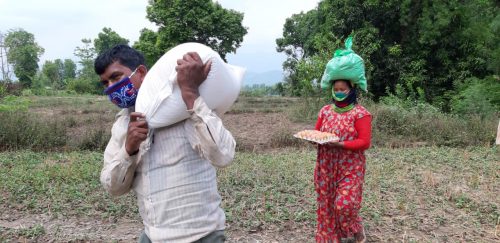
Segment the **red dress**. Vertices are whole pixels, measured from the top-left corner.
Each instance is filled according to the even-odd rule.
[[[370,147],[371,133],[371,115],[362,105],[356,105],[352,110],[342,113],[335,112],[332,104],[323,107],[319,113],[316,130],[332,133],[339,137],[344,144],[343,148],[339,148],[328,145],[318,145],[317,160],[314,177],[315,188],[317,193],[317,223],[316,242],[340,242],[341,238],[351,237],[362,229],[361,218],[358,213],[361,207],[362,195],[362,189],[365,171],[365,159],[364,150]]]

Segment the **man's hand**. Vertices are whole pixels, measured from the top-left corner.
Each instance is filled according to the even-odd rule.
[[[137,112],[132,112],[130,115],[130,120],[128,128],[126,141],[125,146],[126,151],[129,155],[133,155],[137,153],[139,149],[141,142],[147,138],[148,130],[148,126],[147,122],[143,118],[145,117],[144,114]]]
[[[188,109],[192,109],[195,101],[199,96],[199,87],[206,79],[210,71],[211,65],[211,61],[209,61],[204,65],[198,53],[194,52],[189,52],[183,56],[183,59],[178,59],[176,68],[177,74],[177,81],[180,88],[183,99]]]

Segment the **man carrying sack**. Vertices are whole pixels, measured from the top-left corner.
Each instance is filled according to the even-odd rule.
[[[137,196],[139,209],[145,228],[138,242],[224,242],[225,213],[220,207],[221,197],[218,192],[215,167],[224,167],[230,164],[235,152],[235,142],[230,132],[223,127],[221,119],[207,106],[197,90],[207,77],[212,63],[203,64],[198,54],[194,52],[187,53],[177,61],[177,82],[181,91],[181,96],[191,116],[187,119],[166,127],[150,129],[143,114],[134,111],[135,100],[147,72],[142,54],[126,45],[119,45],[99,55],[95,61],[94,67],[111,100],[122,109],[117,115],[113,125],[111,137],[104,154],[104,166],[101,172],[101,181],[105,189],[114,196],[123,195],[132,189]],[[208,158],[232,158],[223,162]]]

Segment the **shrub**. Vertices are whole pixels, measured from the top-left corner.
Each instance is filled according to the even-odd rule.
[[[22,111],[27,111],[28,109],[29,103],[30,103],[28,99],[21,97],[14,96],[10,95],[7,96],[0,100],[0,112],[15,111],[21,110]]]
[[[21,93],[22,96],[31,96],[35,93],[31,90],[33,89],[24,89]]]
[[[104,151],[110,136],[109,129],[102,126],[95,125],[96,121],[82,134],[73,132],[78,128],[78,122],[75,118],[68,116],[61,119],[44,118],[39,116],[33,116],[33,113],[19,110],[15,111],[0,112],[0,151],[9,150],[28,149],[38,151],[78,150],[85,150]]]
[[[8,83],[4,83],[3,88],[5,90],[5,94],[8,95],[20,96],[22,91],[22,84],[21,84],[18,82],[15,83],[11,82],[6,82]]]
[[[483,119],[496,115],[494,114],[500,110],[500,81],[498,77],[489,77],[484,79],[470,78],[467,81],[464,89],[452,98],[452,111],[456,114],[465,114],[478,115]]]
[[[372,128],[373,132],[373,141],[375,145],[394,146],[405,146],[419,144],[446,146],[470,146],[490,144],[494,141],[496,120],[492,119],[482,119],[477,116],[461,116],[439,112],[438,109],[427,104],[419,104],[412,108],[408,109],[396,106],[391,106],[381,104],[368,108],[373,116]]]
[[[275,148],[288,147],[296,147],[308,145],[306,143],[290,135],[297,131],[294,131],[287,127],[281,127],[281,128],[273,132],[270,139],[271,147]]]
[[[105,129],[101,127],[94,130],[87,131],[81,141],[77,144],[77,148],[81,150],[93,150],[104,151],[105,148],[110,138],[110,134]]]
[[[7,93],[5,85],[3,82],[0,82],[0,98],[4,97],[6,94]]]
[[[73,91],[77,93],[78,94],[102,94],[102,90],[98,89],[98,82],[96,81],[94,82],[90,80],[84,79],[74,79],[69,81],[68,80],[67,89],[69,91]]]
[[[42,120],[28,112],[22,111],[9,111],[5,112],[2,112],[0,118],[0,149],[3,150],[22,149],[45,150],[51,150],[63,147],[66,143],[66,127],[60,122],[56,120]]]
[[[288,113],[291,120],[298,122],[312,122],[316,121],[319,112],[322,107],[327,104],[332,102],[322,97],[301,97],[299,102],[296,103],[296,105],[292,106]]]

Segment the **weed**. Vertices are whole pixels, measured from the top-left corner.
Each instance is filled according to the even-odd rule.
[[[26,237],[30,239],[32,239],[36,238],[45,234],[45,229],[43,225],[39,224],[33,226],[28,228],[24,228],[18,229],[16,233],[17,235]]]

